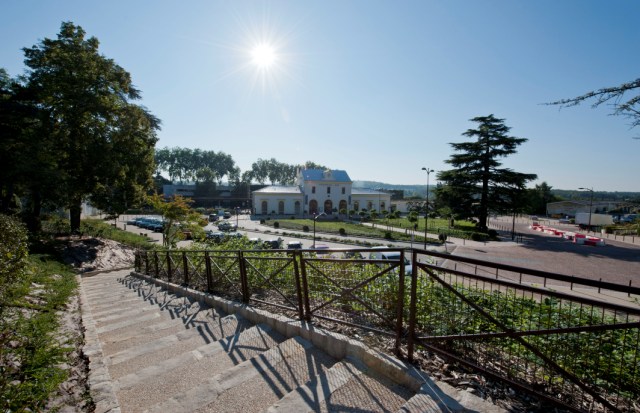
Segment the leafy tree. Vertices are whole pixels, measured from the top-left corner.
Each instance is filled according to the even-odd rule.
[[[535,179],[537,175],[520,173],[506,168],[500,168],[501,164],[498,159],[516,153],[516,148],[528,139],[508,136],[510,129],[504,123],[504,119],[497,119],[492,115],[470,119],[478,124],[478,128],[466,130],[462,135],[474,139],[472,142],[450,143],[456,152],[446,162],[456,169],[438,172],[438,178],[443,184],[436,189],[437,195],[456,213],[466,217],[477,216],[479,221],[478,226],[481,230],[487,230],[487,219],[489,211],[512,211],[519,199],[519,193],[523,192],[526,182]]]
[[[202,226],[207,224],[202,219],[199,213],[190,208],[189,203],[193,201],[177,195],[170,199],[166,199],[157,194],[155,194],[147,198],[148,202],[154,209],[162,215],[163,219],[163,246],[167,248],[174,248],[178,241],[185,238],[184,231],[189,231],[193,233],[195,238],[200,239],[202,234]]]
[[[547,204],[551,202],[555,202],[561,199],[552,193],[552,187],[545,182],[540,183],[542,184],[538,184],[533,188],[527,190],[527,199],[525,212],[532,214],[537,214],[541,215],[546,214],[547,209],[546,208]]]
[[[578,97],[568,99],[564,99],[549,103],[549,105],[557,105],[561,107],[570,107],[578,105],[585,101],[593,101],[592,107],[597,107],[604,103],[613,102],[613,115],[623,116],[631,119],[631,128],[640,126],[640,77],[636,80],[612,87],[608,87],[593,91],[588,92]],[[627,92],[635,94],[627,100],[622,98]]]
[[[152,156],[156,140],[155,132],[161,123],[145,109],[129,102],[140,98],[140,93],[132,84],[130,74],[112,60],[98,53],[99,41],[94,37],[86,39],[84,30],[70,22],[64,22],[56,40],[44,38],[38,45],[24,49],[26,66],[30,69],[27,76],[27,86],[34,96],[39,108],[47,115],[44,139],[51,143],[51,157],[56,160],[57,185],[63,193],[55,202],[69,208],[71,231],[79,230],[82,201],[93,196],[96,203],[110,202],[115,198],[105,195],[121,192],[119,199],[132,199],[150,184],[153,169]]]

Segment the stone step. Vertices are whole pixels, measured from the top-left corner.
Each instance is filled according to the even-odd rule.
[[[306,340],[299,337],[293,337],[273,348],[222,373],[210,378],[203,377],[189,390],[150,407],[147,412],[236,412],[249,413],[262,411],[288,393],[326,373],[336,360],[319,350]]]
[[[270,413],[285,412],[322,412],[345,411],[390,412],[398,410],[414,395],[412,391],[368,369],[362,362],[348,357],[344,359],[329,369],[325,376],[319,377],[301,388],[286,395],[266,411]]]
[[[284,341],[284,337],[265,325],[258,325],[242,331],[238,334],[178,355],[120,378],[115,383],[116,394],[123,411],[141,411],[159,401],[187,392],[196,384],[201,382],[205,378],[212,377],[225,371],[269,349]]]

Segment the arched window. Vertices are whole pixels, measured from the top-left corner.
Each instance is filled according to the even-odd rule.
[[[268,214],[268,202],[266,201],[262,201],[261,206],[261,214],[265,214],[264,215]]]
[[[299,201],[296,201],[294,205],[295,213],[295,215],[300,215],[300,213],[301,205]]]
[[[360,209],[359,203],[358,201],[354,201],[354,209],[355,211],[359,211]]]
[[[318,212],[318,204],[316,200],[311,200],[309,203],[309,212],[311,215],[319,213]]]
[[[333,205],[331,200],[326,200],[324,204],[324,213],[328,215],[332,214]]]
[[[345,200],[341,200],[339,203],[339,212],[341,212],[343,210],[347,210],[347,201]]]
[[[283,215],[284,213],[284,209],[285,205],[284,201],[279,201],[278,206],[278,214]]]

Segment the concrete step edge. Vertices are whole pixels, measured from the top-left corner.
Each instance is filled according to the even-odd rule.
[[[269,366],[286,360],[290,362],[290,355],[294,354],[296,348],[302,347],[306,352],[314,347],[310,342],[299,337],[293,337],[273,348],[251,359],[244,361],[225,372],[204,380],[187,392],[170,398],[150,407],[146,412],[154,412],[161,413],[168,412],[177,413],[194,411],[215,401],[221,393],[259,375],[261,371],[269,371]],[[287,350],[287,344],[294,344],[293,349]]]

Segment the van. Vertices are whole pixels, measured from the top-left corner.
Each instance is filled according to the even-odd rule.
[[[385,251],[389,247],[374,247],[373,250],[378,250],[380,251],[370,252],[369,259],[376,260],[387,260],[399,262],[401,255],[400,251],[395,250],[393,251]],[[405,276],[409,276],[412,275],[413,271],[411,263],[405,256],[404,258],[404,266]]]

